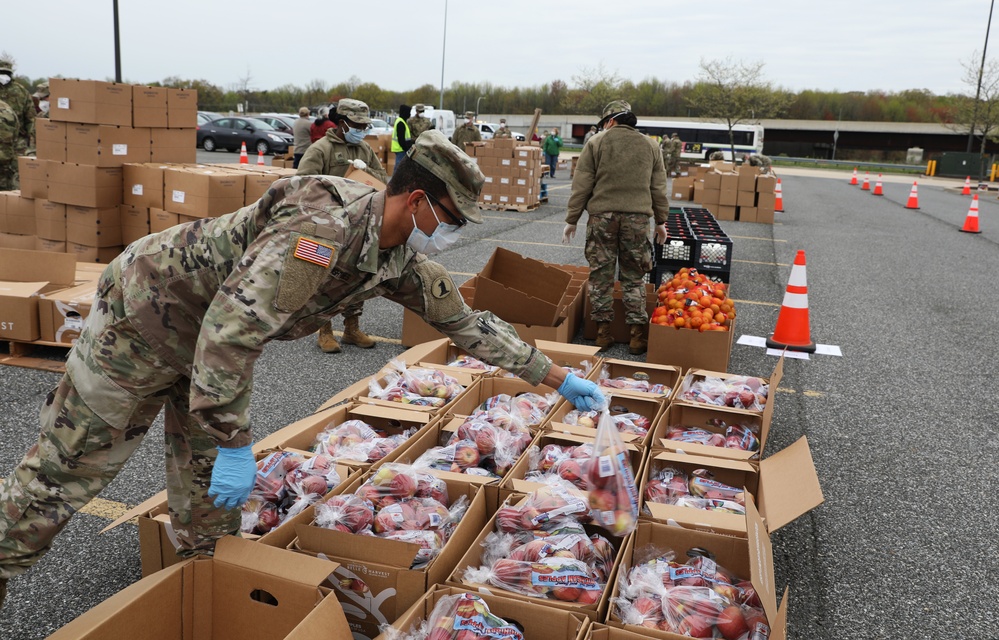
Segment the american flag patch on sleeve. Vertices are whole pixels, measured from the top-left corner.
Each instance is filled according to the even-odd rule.
[[[328,268],[331,264],[334,253],[334,249],[332,246],[320,243],[304,237],[299,237],[293,256],[297,258]]]

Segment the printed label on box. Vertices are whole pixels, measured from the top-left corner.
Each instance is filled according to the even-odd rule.
[[[527,160],[518,160],[518,166],[522,167],[526,167],[529,165],[528,164]]]
[[[172,202],[183,203],[185,202],[185,192],[178,190],[174,190],[172,194]]]
[[[505,158],[501,158],[501,165],[506,166],[511,166],[512,164],[512,159]]]
[[[132,195],[136,195],[139,196],[143,195],[143,186],[141,183],[133,185],[131,191]]]
[[[61,97],[57,99],[57,108],[62,109],[70,109],[70,99],[65,97]]]
[[[128,155],[128,144],[112,144],[112,155]]]
[[[77,316],[69,316],[64,319],[64,327],[69,330],[74,330],[78,331],[82,330],[84,322],[82,317]]]

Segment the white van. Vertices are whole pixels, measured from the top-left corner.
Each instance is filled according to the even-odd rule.
[[[431,121],[431,127],[436,129],[444,134],[449,139],[454,132],[456,127],[456,117],[453,111],[437,109],[427,105],[423,114],[427,118]]]

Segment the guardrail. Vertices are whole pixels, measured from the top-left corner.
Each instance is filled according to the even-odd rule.
[[[778,156],[771,156],[771,159],[775,165],[790,165],[805,164],[834,167],[851,168],[856,167],[860,169],[867,167],[898,170],[910,172],[925,173],[926,168],[925,164],[912,165],[908,164],[899,164],[876,162],[865,162],[838,160],[811,158],[805,158]]]

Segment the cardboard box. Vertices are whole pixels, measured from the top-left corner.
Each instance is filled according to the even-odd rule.
[[[718,201],[721,206],[736,206],[738,201],[738,191],[733,188],[723,188],[720,192],[719,199]]]
[[[154,128],[150,129],[151,145],[151,161],[161,163],[197,163],[197,146],[196,141],[197,129],[192,126],[191,128],[174,129]]]
[[[769,194],[774,193],[776,186],[776,176],[769,174],[767,175],[761,175],[756,178],[756,192],[762,194]]]
[[[696,368],[717,371],[727,371],[735,330],[735,320],[727,331],[709,331],[701,332],[687,328],[682,329],[650,323],[648,338],[647,362],[674,365],[685,371]]]
[[[123,203],[130,206],[162,209],[164,201],[164,172],[168,167],[160,163],[132,163],[124,164],[122,168],[123,182]]]
[[[444,582],[479,531],[487,524],[487,511],[485,497],[479,485],[455,474],[433,472],[447,483],[449,500],[452,504],[462,495],[470,499],[469,507],[438,556],[418,569],[411,568],[420,546],[377,537],[363,536],[327,529],[313,525],[295,525],[298,535],[289,548],[299,552],[335,562],[331,579],[350,623],[369,629],[395,621],[433,586]],[[351,493],[362,484],[363,478],[357,478],[343,493]],[[367,588],[362,594],[349,588],[359,582]]]
[[[218,541],[213,557],[192,559],[134,583],[49,636],[53,640],[97,640],[101,638],[143,638],[147,640],[245,640],[249,638],[269,638],[293,640],[322,637],[350,638],[350,631],[342,608],[329,591],[319,587],[335,565],[284,550],[257,544],[227,535]]]
[[[615,282],[614,286],[612,307],[614,316],[611,326],[611,333],[616,342],[625,343],[630,342],[630,328],[625,319],[625,311],[622,296],[622,290],[619,282]],[[592,310],[589,288],[587,283],[584,294],[585,305],[583,310],[584,330],[584,337],[589,340],[595,340],[597,333],[597,323],[591,318]],[[646,282],[646,312],[650,318],[658,302],[656,287]]]
[[[738,167],[738,189],[742,191],[756,192],[756,181],[759,174],[759,167],[747,164],[743,164]]]
[[[66,156],[67,162],[104,167],[115,167],[127,163],[141,163],[150,161],[150,130],[146,128],[139,128],[105,125],[79,124],[67,124],[67,147]]]
[[[184,167],[164,169],[164,209],[174,213],[196,217],[213,217],[233,212],[244,206],[245,176],[241,173]]]
[[[702,193],[701,198],[698,202],[706,207],[716,206],[717,208],[721,194],[720,190],[716,189],[705,188]]]
[[[717,212],[714,214],[717,220],[721,220],[732,221],[736,220],[737,208],[733,205],[718,205]]]
[[[807,441],[804,435],[792,445],[760,462],[758,469],[748,461],[730,460],[693,455],[671,451],[653,451],[640,482],[640,495],[644,496],[649,479],[665,467],[672,467],[689,475],[696,469],[708,469],[711,479],[734,487],[743,488],[751,495],[770,534],[822,504],[824,499]],[[742,537],[747,535],[745,517],[720,511],[708,511],[690,507],[662,504],[645,500],[643,516],[665,523],[675,522],[682,527]]]
[[[52,202],[46,199],[35,199],[34,204],[36,235],[41,238],[54,241],[65,242],[67,238],[66,205],[59,203]]]
[[[67,253],[73,255],[77,262],[86,262],[103,264],[107,264],[123,251],[124,246],[120,245],[105,247],[98,247],[81,244],[73,242],[67,242]]]
[[[609,359],[604,359],[599,372],[594,378],[602,388],[609,388],[614,390],[615,395],[653,399],[663,402],[673,401],[676,395],[676,390],[682,378],[682,370],[678,367],[670,365],[637,362],[629,360]],[[612,381],[616,378],[635,378],[635,374],[639,372],[645,374],[652,385],[661,385],[665,388],[662,393],[640,391],[633,389],[614,387]],[[608,382],[602,382],[605,377]]]
[[[101,167],[61,162],[50,162],[48,170],[49,178],[49,200],[60,203],[88,207],[112,207],[122,203],[122,167]]]
[[[451,399],[438,406],[407,404],[398,401],[379,398],[372,395],[370,387],[366,385],[359,393],[349,399],[362,403],[373,404],[389,408],[403,408],[408,411],[419,412],[434,416],[443,415],[465,392],[477,378],[469,373],[457,371],[451,371],[448,375],[456,380],[462,387],[462,391]],[[373,376],[372,385],[386,389],[399,377],[397,371],[387,366]]]
[[[27,250],[35,250],[37,242],[37,236],[31,235],[22,235],[0,232],[0,248],[5,248]]]
[[[366,184],[372,187],[378,191],[384,191],[386,187],[385,183],[382,182],[367,172],[352,167],[350,167],[344,177],[347,179],[352,180]]]
[[[36,136],[36,157],[40,160],[47,160],[61,162],[66,162],[66,123],[48,119],[36,118],[35,122]]]
[[[514,600],[480,592],[477,596],[483,600],[489,609],[490,613],[512,624],[527,638],[545,638],[549,640],[583,640],[589,621],[584,616],[566,611],[556,610],[537,603]],[[459,595],[467,591],[438,584],[391,625],[398,632],[408,632],[417,625],[429,619],[435,607],[442,598]],[[377,640],[389,640],[390,636],[384,633],[377,636]]]
[[[133,125],[137,127],[168,127],[167,110],[167,97],[168,89],[164,87],[153,87],[134,85],[132,89]]]
[[[8,197],[11,197],[12,192],[8,192],[0,191],[0,233],[7,233],[7,221],[6,217],[7,207],[7,201]]]
[[[612,416],[628,413],[634,413],[646,419],[649,425],[648,431],[644,436],[639,434],[622,432],[618,433],[624,442],[647,446],[651,441],[653,430],[659,417],[665,410],[668,403],[661,399],[647,398],[630,395],[618,395],[615,390],[601,388],[602,392],[608,400],[608,405]],[[549,421],[544,425],[544,429],[555,433],[581,435],[591,438],[595,437],[596,431],[596,423],[592,426],[566,423],[564,419],[568,413],[575,411],[575,407],[570,403],[561,403],[551,415]]]
[[[559,305],[572,277],[564,271],[538,260],[527,258],[498,246],[478,276],[472,307],[476,309],[489,310],[505,321],[532,325],[555,326],[560,316]]]
[[[39,304],[39,321],[41,340],[69,345],[74,343],[79,336],[85,320],[88,316],[96,294],[98,281],[92,280],[77,286],[42,295]]]
[[[497,367],[483,363],[486,367],[482,369],[475,369],[468,367],[450,366],[449,363],[454,362],[457,358],[468,355],[468,352],[458,347],[446,338],[442,338],[418,344],[399,355],[395,359],[410,365],[433,368],[447,373],[458,372],[475,378],[483,376],[491,376],[499,370]]]
[[[48,189],[47,166],[47,160],[41,160],[34,157],[20,156],[18,160],[19,186],[22,197],[31,198],[47,198]]]
[[[38,301],[40,294],[53,292],[73,285],[75,276],[75,261],[73,255],[14,249],[0,249],[0,340],[34,341],[40,338]]]
[[[120,125],[128,127],[132,126],[132,85],[103,81],[50,78],[50,120],[76,123]]]
[[[35,236],[35,240],[33,250],[45,252],[66,253],[67,251],[67,241],[51,240]]]
[[[778,608],[777,602],[772,544],[750,499],[747,504],[746,528],[749,533],[746,539],[685,529],[651,522],[640,522],[637,530],[624,547],[611,591],[613,597],[618,597],[622,581],[626,579],[639,554],[646,554],[651,547],[664,554],[672,551],[678,560],[683,561],[689,549],[700,548],[709,552],[717,563],[741,578],[751,581],[759,597],[771,628],[770,640],[782,640],[786,639],[787,589]],[[683,640],[684,636],[636,626],[624,625],[618,616],[616,608],[612,606],[607,615],[608,624],[641,633],[645,637],[660,638],[666,640]]]
[[[149,234],[150,232],[149,209],[145,207],[138,207],[122,204],[119,208],[120,214],[122,243],[126,245]]]
[[[179,224],[179,218],[178,214],[173,213],[160,209],[150,208],[149,213],[150,233],[158,233],[178,224]]]
[[[738,215],[738,220],[744,222],[757,222],[758,211],[757,207],[750,207],[740,207]]]
[[[22,197],[18,191],[5,192],[6,206],[5,227],[8,233],[22,235],[36,235],[37,226],[35,216],[34,200]]]
[[[685,178],[674,178],[672,182],[672,188],[670,194],[671,200],[684,201],[691,201],[693,198],[695,179],[690,177]]]
[[[714,172],[723,174],[728,173],[734,173],[736,168],[734,163],[732,162],[721,160],[710,160],[708,164]]]
[[[118,247],[122,245],[120,210],[118,205],[104,208],[82,207],[71,205],[66,207],[66,238],[68,242],[97,248]]]
[[[197,104],[198,100],[197,91],[193,89],[178,89],[168,88],[167,93],[168,128],[182,128],[195,129],[197,125]]]
[[[736,206],[741,208],[746,207],[755,207],[756,201],[756,193],[751,191],[739,191],[737,194],[737,199]]]
[[[450,416],[469,416],[486,400],[500,394],[505,394],[512,397],[525,393],[533,393],[548,396],[554,393],[558,398],[546,414],[537,421],[526,425],[532,429],[538,429],[544,424],[563,401],[555,389],[543,384],[533,386],[519,378],[480,378],[448,407],[444,415],[446,420]]]

